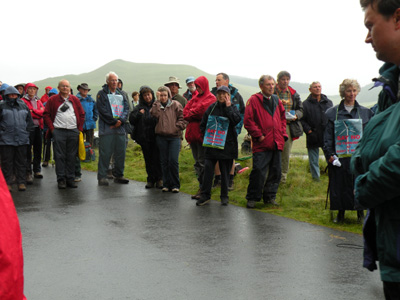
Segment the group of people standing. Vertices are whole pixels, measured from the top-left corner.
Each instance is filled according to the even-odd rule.
[[[158,188],[165,192],[178,193],[180,189],[179,168],[179,156],[185,128],[185,138],[192,151],[195,171],[199,184],[198,192],[192,196],[198,206],[206,205],[210,200],[212,186],[221,185],[221,203],[226,206],[229,202],[228,191],[233,189],[233,181],[235,170],[235,161],[238,157],[238,137],[244,125],[252,139],[253,164],[246,196],[248,208],[252,208],[262,199],[265,204],[277,205],[276,194],[280,183],[285,183],[287,179],[290,151],[294,140],[306,132],[311,174],[314,180],[319,181],[319,148],[322,148],[329,163],[331,210],[339,210],[337,222],[343,221],[344,210],[355,209],[354,198],[350,192],[353,188],[354,180],[349,170],[349,153],[341,156],[336,150],[335,124],[343,119],[361,119],[364,127],[372,115],[370,110],[359,105],[355,100],[360,88],[355,80],[345,80],[340,87],[340,94],[344,100],[332,109],[333,104],[321,91],[321,83],[313,82],[310,86],[310,94],[303,104],[298,93],[289,85],[291,78],[290,72],[282,71],[277,76],[277,80],[269,75],[262,76],[259,81],[260,92],[251,96],[246,105],[237,88],[232,85],[228,74],[218,73],[215,80],[216,86],[210,89],[208,79],[202,75],[196,79],[191,76],[186,79],[187,90],[184,97],[179,94],[180,84],[178,78],[171,76],[167,82],[156,91],[145,85],[132,94],[132,103],[122,88],[122,82],[114,72],[106,74],[106,81],[95,100],[89,94],[90,88],[85,82],[77,86],[78,93],[75,97],[67,80],[60,81],[56,92],[48,86],[41,102],[37,95],[38,87],[30,83],[24,86],[23,95],[14,87],[1,86],[4,92],[0,118],[4,128],[24,128],[23,145],[19,151],[8,151],[7,147],[14,147],[9,137],[0,148],[4,173],[10,188],[13,181],[17,181],[19,190],[24,190],[32,175],[36,178],[43,178],[40,169],[42,140],[48,145],[53,141],[58,185],[60,189],[77,187],[76,182],[81,180],[80,165],[77,154],[79,132],[83,131],[86,141],[93,145],[94,130],[98,120],[99,144],[98,183],[101,187],[109,185],[108,178],[113,178],[115,183],[125,184],[130,181],[124,177],[125,156],[128,134],[141,146],[147,173],[146,188]],[[23,126],[11,123],[7,113],[17,111],[24,120]],[[26,152],[26,174],[22,174],[21,159],[16,159],[21,152]],[[333,162],[336,156],[340,157],[341,167],[334,167]],[[7,139],[6,131],[0,135],[1,139]],[[44,158],[42,166],[47,166],[49,160]],[[358,217],[362,217],[361,207]],[[15,157],[9,157],[12,152]]]

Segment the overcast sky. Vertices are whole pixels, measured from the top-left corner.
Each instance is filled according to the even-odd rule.
[[[79,74],[89,72],[115,59],[122,59],[133,62],[146,63],[189,64],[212,74],[220,72],[258,79],[263,74],[277,75],[278,71],[285,70],[291,72],[293,81],[308,83],[316,80],[320,81],[325,94],[337,94],[339,85],[344,78],[356,78],[362,86],[370,83],[372,78],[378,75],[378,69],[382,63],[377,60],[371,46],[364,43],[367,32],[363,24],[364,15],[357,0],[341,0],[329,1],[313,0],[215,1],[151,0],[111,1],[73,0],[67,1],[23,0],[19,1],[3,1],[1,9],[1,22],[3,41],[0,53],[0,80],[10,84],[33,81],[66,74]]]

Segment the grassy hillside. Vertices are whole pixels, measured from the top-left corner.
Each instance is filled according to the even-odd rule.
[[[69,79],[75,95],[77,93],[76,88],[79,84],[84,82],[88,83],[91,90],[90,94],[95,96],[105,82],[105,76],[108,72],[113,71],[117,73],[124,83],[124,90],[130,95],[133,91],[137,90],[143,85],[148,85],[154,89],[156,89],[168,81],[169,76],[175,76],[179,78],[182,86],[181,95],[186,90],[185,79],[189,76],[197,77],[202,75],[208,78],[211,89],[215,84],[215,74],[209,74],[195,67],[187,65],[165,64],[139,63],[135,63],[122,60],[114,60],[90,72],[76,75],[70,74],[63,76],[48,78],[34,82],[40,87],[40,93],[43,93],[45,86],[57,87],[58,82],[62,79]],[[259,91],[258,84],[258,78],[247,78],[234,75],[230,75],[231,83],[238,88],[245,101],[253,94]],[[362,90],[358,98],[361,103],[375,103],[377,98],[378,88],[372,91],[368,91],[369,86],[365,86]],[[291,86],[299,92],[302,100],[306,99],[308,95],[308,84],[305,83],[291,82]],[[335,104],[339,102],[341,98],[337,95],[329,96]]]

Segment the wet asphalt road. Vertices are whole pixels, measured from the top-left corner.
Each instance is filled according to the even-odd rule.
[[[197,207],[187,194],[162,193],[159,189],[146,190],[143,183],[131,182],[127,185],[118,185],[111,182],[109,187],[98,187],[95,173],[85,172],[77,189],[57,190],[54,168],[43,169],[44,179],[35,181],[25,192],[13,192],[22,230],[25,266],[25,294],[29,300],[49,300],[158,299],[336,299],[383,299],[381,284],[378,272],[370,272],[362,268],[362,250],[343,246],[343,244],[362,245],[362,237],[356,235],[299,222],[256,211],[234,206],[222,207],[219,202],[213,201],[205,207]]]

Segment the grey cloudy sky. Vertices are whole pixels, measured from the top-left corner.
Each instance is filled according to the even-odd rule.
[[[33,81],[66,74],[79,74],[89,72],[114,59],[122,59],[133,62],[177,64],[192,65],[209,73],[225,72],[229,74],[257,78],[263,74],[275,75],[282,70],[290,71],[293,81],[309,83],[318,79],[322,84],[324,94],[337,94],[339,84],[345,78],[355,78],[363,85],[370,83],[372,78],[377,76],[379,67],[382,63],[377,60],[371,46],[364,43],[367,32],[363,24],[363,13],[357,0],[323,1],[319,0],[253,1],[213,1],[209,0],[197,1],[170,0],[166,1],[151,0],[143,1],[95,1],[89,0],[53,1],[43,0],[31,1],[23,0],[2,2],[2,14],[1,18],[3,39],[0,55],[0,80],[11,84]]]

